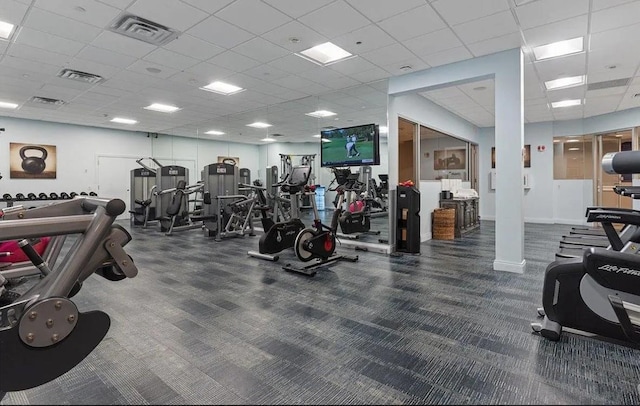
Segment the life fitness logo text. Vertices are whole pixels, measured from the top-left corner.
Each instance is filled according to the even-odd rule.
[[[623,267],[617,267],[619,266],[605,264],[599,267],[598,270],[601,270],[614,273],[622,273],[626,274],[640,277],[640,271],[634,269]]]
[[[596,219],[612,219],[617,220],[621,218],[620,216],[607,214],[596,215]]]

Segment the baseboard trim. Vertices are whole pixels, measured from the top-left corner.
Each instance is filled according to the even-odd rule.
[[[522,260],[522,263],[503,261],[495,259],[493,263],[493,269],[496,271],[501,271],[514,273],[523,274],[526,266],[526,260]]]
[[[428,241],[432,239],[432,234],[430,231],[429,233],[421,234],[421,242],[423,242]]]
[[[574,225],[585,226],[589,224],[584,220],[568,219],[567,219],[554,219],[554,224],[559,224]]]

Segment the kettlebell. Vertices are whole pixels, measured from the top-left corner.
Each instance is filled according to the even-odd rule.
[[[46,149],[40,146],[32,146],[28,145],[22,147],[19,151],[20,158],[23,160],[21,165],[24,171],[30,173],[35,174],[39,174],[43,172],[46,166],[45,161],[48,155],[48,153]],[[40,151],[42,155],[41,157],[31,156],[27,157],[25,153],[28,150],[33,150]]]

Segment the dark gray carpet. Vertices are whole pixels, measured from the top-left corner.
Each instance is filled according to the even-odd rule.
[[[282,263],[295,260],[293,251],[284,253],[277,264],[248,257],[245,251],[257,248],[258,236],[217,241],[205,239],[197,229],[167,237],[153,229],[132,229],[134,240],[126,247],[141,271],[137,278],[114,283],[95,276],[89,279],[75,300],[81,310],[100,309],[112,316],[112,327],[104,341],[84,362],[63,377],[35,389],[7,394],[2,404],[437,404],[640,404],[636,386],[640,381],[640,350],[568,333],[556,344],[531,333],[530,324],[540,303],[544,269],[553,258],[560,237],[571,227],[555,225],[526,225],[527,272],[523,275],[493,272],[494,223],[485,221],[479,230],[454,241],[433,241],[422,244],[420,256],[391,257],[358,251],[360,262],[337,264],[311,278],[281,271]]]

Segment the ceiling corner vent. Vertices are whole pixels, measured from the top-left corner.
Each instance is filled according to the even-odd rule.
[[[107,29],[113,32],[148,43],[159,46],[164,45],[177,38],[180,32],[138,16],[128,13],[122,13],[113,21]]]
[[[103,79],[103,77],[94,74],[83,72],[70,69],[63,69],[58,75],[59,77],[88,83],[93,84],[100,83]]]
[[[632,78],[625,78],[619,79],[599,82],[593,83],[589,83],[586,90],[597,90],[616,87],[627,86],[630,82]]]

